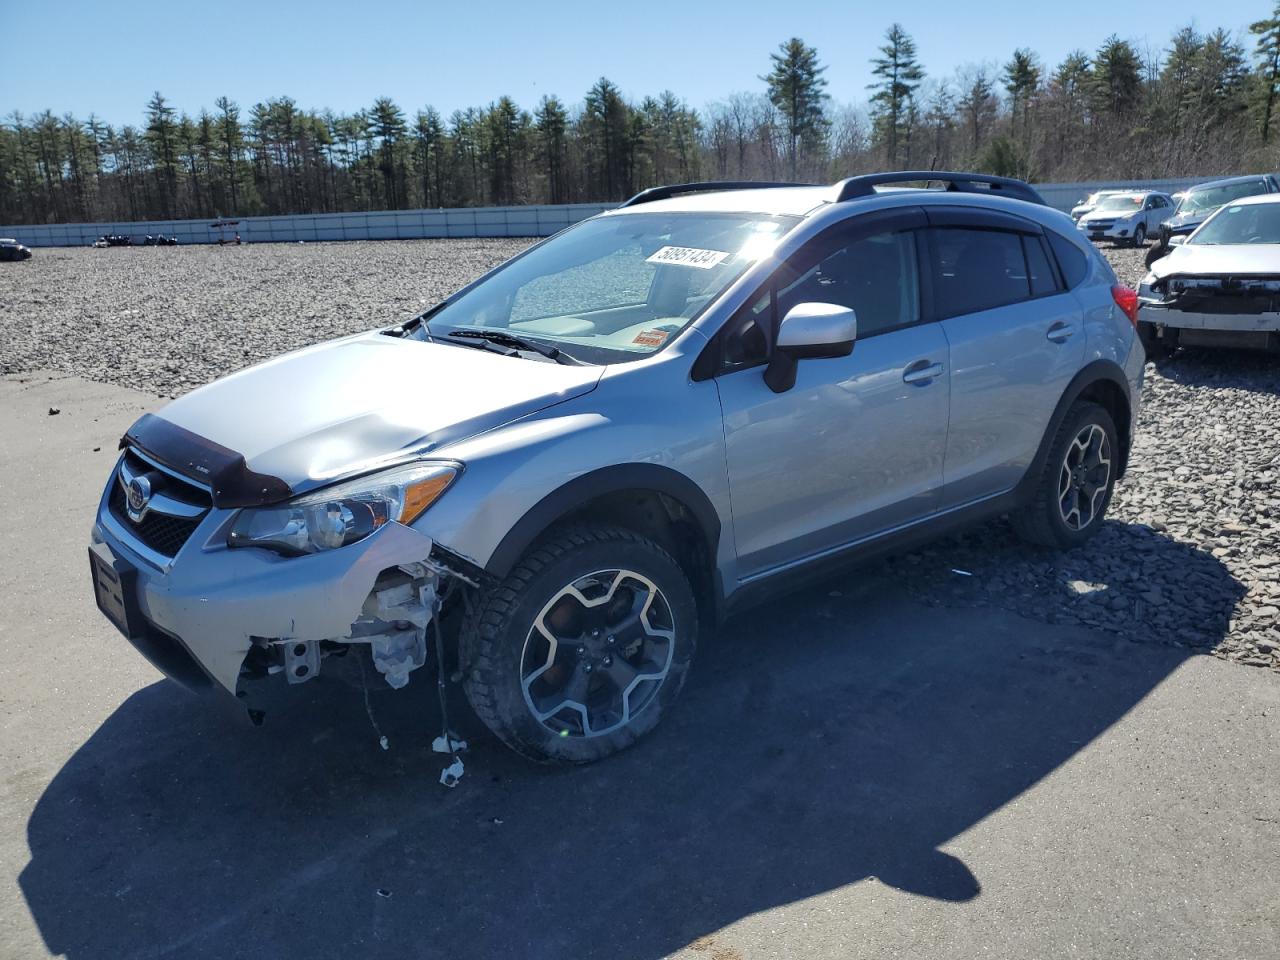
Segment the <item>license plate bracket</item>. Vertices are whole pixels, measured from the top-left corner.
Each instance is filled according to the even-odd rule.
[[[96,602],[99,609],[120,631],[127,638],[132,640],[143,635],[143,619],[137,603],[136,586],[136,571],[131,564],[115,556],[105,544],[97,543],[89,546],[90,569]]]

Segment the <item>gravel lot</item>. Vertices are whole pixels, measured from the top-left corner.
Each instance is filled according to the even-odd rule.
[[[1184,351],[1158,368],[1149,364],[1144,408],[1128,476],[1117,490],[1108,527],[1085,549],[1059,555],[1023,546],[1001,522],[885,562],[893,573],[906,576],[926,601],[941,605],[1000,606],[1046,622],[1083,622],[1136,642],[1168,644],[1208,651],[1245,664],[1280,669],[1280,358],[1219,351]],[[33,260],[0,268],[0,373],[51,369],[175,397],[210,379],[297,346],[404,319],[527,245],[522,239],[120,249],[44,249]],[[1122,280],[1134,285],[1143,272],[1140,251],[1105,250]]]

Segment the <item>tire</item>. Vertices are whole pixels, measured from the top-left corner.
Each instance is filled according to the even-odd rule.
[[[1139,322],[1137,329],[1138,336],[1146,354],[1148,360],[1157,361],[1167,358],[1175,351],[1177,345],[1168,337],[1158,337],[1155,325],[1147,322]]]
[[[1093,536],[1100,527],[1111,498],[1119,462],[1119,449],[1114,421],[1105,408],[1093,402],[1079,401],[1070,407],[1055,434],[1031,500],[1010,515],[1015,531],[1027,542],[1067,550],[1079,546]],[[1099,451],[1107,460],[1106,479],[1098,486],[1098,467],[1084,471],[1089,479],[1083,490],[1074,485],[1082,479],[1079,471],[1070,470],[1064,475],[1068,453],[1075,456],[1081,452],[1077,445],[1078,438],[1089,435],[1091,445],[1099,438],[1098,430],[1105,439],[1105,446],[1099,443]],[[1084,500],[1089,502],[1088,517],[1078,508],[1073,521],[1068,510],[1060,505],[1064,502],[1078,507]],[[1064,482],[1074,496],[1070,502],[1063,491]]]
[[[1157,261],[1169,253],[1170,247],[1163,243],[1155,243],[1147,252],[1144,259],[1145,265],[1149,268]]]
[[[698,625],[697,606],[687,575],[660,545],[630,530],[605,525],[568,527],[531,549],[501,584],[486,591],[466,616],[459,639],[464,691],[480,720],[511,749],[535,762],[581,764],[598,760],[629,747],[656,726],[680,694],[696,649]]]
[[[1132,241],[1133,247],[1138,248],[1145,247],[1147,236],[1146,228],[1144,224],[1139,224],[1135,229]]]

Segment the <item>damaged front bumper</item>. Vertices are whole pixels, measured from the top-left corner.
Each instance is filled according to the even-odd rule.
[[[253,674],[284,674],[290,683],[306,682],[319,674],[323,657],[347,644],[367,645],[374,665],[392,687],[404,687],[410,673],[426,661],[426,634],[439,610],[441,589],[448,572],[430,559],[434,541],[413,528],[392,522],[360,542],[336,550],[286,558],[264,549],[226,548],[225,526],[235,511],[213,509],[184,546],[167,562],[157,563],[154,554],[132,540],[104,499],[92,535],[98,605],[160,671],[189,688],[219,688],[236,695],[243,680]],[[113,574],[118,574],[119,617],[104,599],[102,582]]]
[[[1144,283],[1139,292],[1139,320],[1152,326],[1162,333],[1166,330],[1177,331],[1178,340],[1187,345],[1231,345],[1273,349],[1280,347],[1280,278],[1170,277],[1151,284]]]

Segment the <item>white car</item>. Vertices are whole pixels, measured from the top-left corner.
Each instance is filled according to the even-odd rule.
[[[1280,193],[1245,197],[1220,208],[1187,238],[1174,235],[1170,254],[1154,263],[1140,286],[1139,332],[1150,356],[1161,356],[1181,345],[1241,347],[1280,351]]]
[[[1093,192],[1072,208],[1070,216],[1074,221],[1078,221],[1083,216],[1093,211],[1102,198],[1126,192],[1118,189],[1106,189]]]
[[[1148,238],[1158,233],[1160,225],[1174,214],[1175,205],[1168,194],[1151,191],[1131,191],[1102,197],[1093,211],[1079,218],[1077,225],[1092,241],[1109,240],[1138,247],[1144,246]]]

